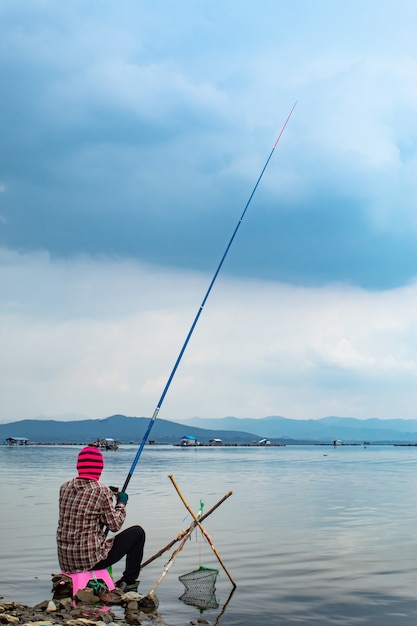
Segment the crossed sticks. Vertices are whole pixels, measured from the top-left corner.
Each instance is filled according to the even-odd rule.
[[[165,576],[168,570],[173,563],[177,555],[182,549],[195,528],[198,526],[217,558],[219,562],[235,589],[236,584],[223,562],[211,538],[202,525],[201,522],[214,512],[226,499],[232,495],[232,491],[230,491],[222,498],[206,513],[199,518],[192,510],[186,501],[174,479],[173,474],[168,476],[187,510],[191,514],[193,521],[188,529],[182,531],[168,544],[147,560],[142,564],[142,568],[149,564],[180,541],[180,545],[175,549],[165,567],[160,577],[156,582],[149,594],[149,597],[154,597],[154,593],[156,589]]]

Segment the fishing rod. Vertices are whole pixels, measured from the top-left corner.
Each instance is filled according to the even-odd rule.
[[[252,191],[219,263],[199,308],[181,349],[164,388],[161,396],[148,425],[123,486],[122,491],[126,490],[150,433],[155,422],[166,395],[185,351],[212,289],[236,235],[259,184],[274,152],[289,121],[297,103],[295,102],[284,124],[254,186]]]

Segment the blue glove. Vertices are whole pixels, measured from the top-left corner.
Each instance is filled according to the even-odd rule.
[[[117,504],[121,503],[125,505],[126,505],[128,500],[128,495],[124,492],[119,492],[117,496]]]

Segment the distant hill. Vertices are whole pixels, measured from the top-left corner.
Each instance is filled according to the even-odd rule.
[[[346,443],[362,443],[366,441],[374,443],[417,443],[417,420],[383,420],[375,418],[361,420],[349,417],[327,417],[315,420],[293,420],[278,416],[270,416],[259,419],[228,417],[216,419],[200,418],[196,417],[180,423],[157,418],[149,437],[157,442],[169,444],[178,443],[184,435],[192,435],[202,443],[207,443],[210,439],[219,438],[228,443],[248,443],[265,438],[274,443],[331,443],[337,438]],[[103,419],[66,421],[42,419],[24,420],[7,424],[0,424],[0,443],[9,437],[27,437],[31,442],[84,444],[108,437],[116,439],[122,443],[137,443],[142,440],[149,422],[149,418],[114,415]]]
[[[205,428],[215,428],[256,432],[262,437],[266,437],[272,440],[276,439],[283,440],[288,438],[298,440],[309,440],[313,442],[326,442],[338,439],[347,442],[361,442],[365,441],[382,442],[408,442],[417,443],[417,420],[391,419],[385,420],[374,418],[362,420],[350,417],[339,417],[333,416],[312,420],[294,420],[279,416],[270,416],[259,419],[228,417],[217,419],[200,418],[196,417],[185,421],[184,424]]]
[[[113,438],[122,443],[137,443],[141,441],[149,424],[149,418],[139,417],[129,417],[121,415],[115,415],[102,419],[67,421],[45,420],[47,419],[24,420],[7,424],[0,424],[0,443],[9,437],[26,437],[32,442],[57,443],[76,443],[83,444],[107,437]],[[260,437],[253,433],[213,429],[208,429],[180,424],[158,418],[154,424],[150,438],[160,443],[178,443],[183,436],[190,435],[196,437],[198,441],[205,443],[214,438],[219,438],[226,442],[248,443]]]

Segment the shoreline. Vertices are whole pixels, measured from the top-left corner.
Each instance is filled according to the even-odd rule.
[[[16,601],[6,599],[0,595],[0,623],[12,626],[148,626],[168,626],[158,611],[156,606],[148,610],[140,606],[142,597],[137,592],[130,592],[115,598],[110,598],[111,591],[100,597],[95,596],[92,589],[86,588],[77,592],[75,598],[47,599],[32,606]]]

